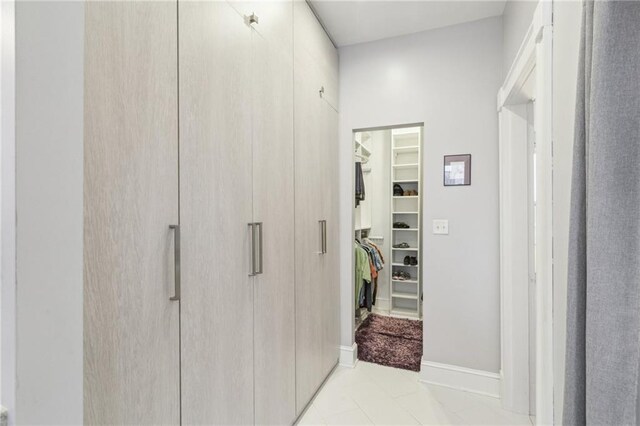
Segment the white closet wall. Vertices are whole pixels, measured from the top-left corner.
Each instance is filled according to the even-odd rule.
[[[380,236],[383,240],[372,240],[383,252],[385,267],[378,274],[377,285],[376,310],[382,309],[383,311],[388,312],[390,300],[389,295],[389,283],[391,271],[391,246],[390,201],[392,191],[390,167],[390,130],[379,130],[372,133],[372,154],[370,164],[372,171],[370,178],[371,184],[369,193],[372,215],[372,222],[371,236]]]

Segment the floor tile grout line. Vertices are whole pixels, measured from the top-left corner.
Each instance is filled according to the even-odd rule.
[[[369,416],[366,412],[360,405],[357,401],[353,400],[354,402],[359,408],[363,413],[368,420],[369,420],[371,424],[375,425],[376,424]]]

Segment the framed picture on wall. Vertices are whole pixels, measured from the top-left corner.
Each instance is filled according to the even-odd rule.
[[[444,156],[444,186],[456,186],[471,185],[471,154],[465,154],[463,155],[448,155]]]

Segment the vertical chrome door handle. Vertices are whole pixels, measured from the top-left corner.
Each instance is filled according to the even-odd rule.
[[[263,265],[262,242],[262,222],[254,222],[248,224],[251,234],[251,272],[248,276],[254,276],[263,273]]]
[[[322,232],[323,232],[322,245],[322,253],[325,254],[327,253],[327,221],[325,220],[322,221],[323,225]]]
[[[250,262],[251,267],[249,276],[256,276],[256,254],[255,227],[255,223],[249,223],[248,226],[250,230],[251,239]]]
[[[259,265],[255,273],[258,274],[262,274],[263,272],[263,234],[262,229],[263,223],[261,222],[256,222],[255,225],[256,230],[257,228],[258,234],[258,254],[257,258],[258,264]]]
[[[317,254],[325,254],[326,252],[326,220],[319,220],[318,222],[320,226],[319,228],[320,234],[320,250]]]
[[[179,301],[181,294],[181,262],[180,229],[180,225],[169,225],[169,228],[174,231],[174,271],[175,275],[174,282],[174,296],[170,297],[170,301]]]

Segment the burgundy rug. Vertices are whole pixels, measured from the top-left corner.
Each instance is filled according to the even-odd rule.
[[[355,333],[355,340],[358,346],[358,359],[364,361],[392,367],[415,371],[420,371],[420,362],[422,355],[422,321],[405,319],[369,314]]]

